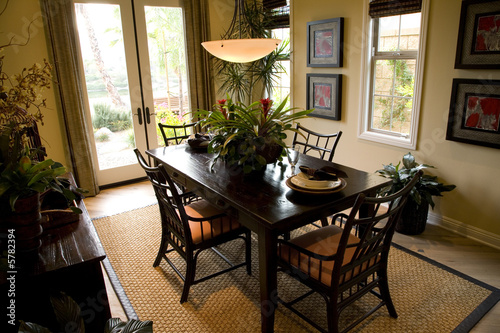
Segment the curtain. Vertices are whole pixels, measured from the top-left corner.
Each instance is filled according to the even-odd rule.
[[[187,46],[186,44],[189,82],[190,90],[191,106],[192,110],[199,109],[209,110],[215,103],[215,95],[210,67],[209,55],[202,46],[201,43],[210,39],[210,35],[208,17],[208,2],[205,0],[183,0],[185,15],[186,34]]]
[[[66,131],[69,153],[71,160],[71,169],[79,187],[89,191],[86,195],[93,196],[99,192],[90,141],[87,135],[90,126],[86,121],[84,110],[84,101],[81,91],[83,90],[78,62],[75,16],[72,0],[40,0],[40,2],[50,46],[49,50],[52,54],[55,75],[57,82],[55,89],[59,95],[59,102]]]
[[[422,4],[422,0],[372,0],[369,5],[369,15],[373,18],[388,16],[399,15],[420,12]]]

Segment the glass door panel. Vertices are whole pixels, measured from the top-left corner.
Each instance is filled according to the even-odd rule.
[[[96,0],[80,0],[75,6],[80,41],[82,65],[85,77],[88,113],[92,121],[95,155],[98,162],[98,181],[100,186],[142,177],[144,173],[137,163],[133,149],[137,147],[141,152],[164,144],[156,125],[159,121],[167,123],[180,124],[189,121],[189,104],[185,54],[185,45],[183,13],[178,0],[137,0],[132,2],[125,0],[102,1]]]

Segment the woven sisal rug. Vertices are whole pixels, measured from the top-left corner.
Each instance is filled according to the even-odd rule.
[[[113,216],[96,219],[94,223],[104,247],[109,261],[105,265],[118,295],[129,317],[153,321],[154,332],[260,332],[259,288],[256,238],[252,247],[252,276],[248,276],[244,267],[191,287],[188,301],[183,304],[179,303],[183,283],[164,260],[158,268],[152,267],[160,241],[160,224],[158,206],[153,205]],[[392,319],[384,307],[356,327],[352,332],[468,332],[500,298],[499,290],[395,245],[390,253],[389,274],[390,291],[399,317]],[[276,312],[275,332],[315,332],[317,331],[283,306],[279,306]],[[203,275],[225,264],[212,251],[208,250],[201,254],[198,261],[197,274]],[[279,296],[285,299],[298,294],[304,286],[285,275],[278,273]],[[303,311],[325,324],[324,300],[312,296],[302,303]],[[341,319],[346,320],[371,306],[376,299],[371,295],[367,295],[344,311]],[[244,248],[243,241],[237,239],[221,248],[222,252],[235,260],[243,258]],[[183,260],[172,254],[172,258],[182,267]]]

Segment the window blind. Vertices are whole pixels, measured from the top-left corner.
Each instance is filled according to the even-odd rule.
[[[262,0],[263,9],[267,12],[268,17],[267,27],[270,29],[287,28],[290,26],[290,18],[289,20],[290,9],[287,0]]]
[[[369,5],[369,15],[373,18],[388,16],[399,15],[420,12],[422,5],[422,0],[372,0]]]

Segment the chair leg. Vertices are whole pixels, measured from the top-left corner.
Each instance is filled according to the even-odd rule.
[[[159,249],[155,260],[153,264],[153,267],[157,267],[160,263],[163,256],[167,251],[168,249],[168,243],[166,240],[166,236],[165,238],[162,234],[161,244]]]
[[[328,226],[328,221],[326,217],[324,217],[320,219],[322,227],[324,227]]]
[[[385,302],[386,306],[391,317],[396,318],[398,317],[396,310],[391,297],[390,295],[387,276],[387,273],[388,272],[384,271],[380,273],[379,287],[382,300]]]
[[[192,254],[186,261],[187,268],[186,269],[186,275],[183,289],[180,302],[181,304],[187,301],[189,290],[194,281],[196,270],[196,258],[192,258]]]
[[[327,317],[328,333],[338,333],[339,331],[339,318],[340,314],[339,314],[336,302],[337,302],[337,299],[330,298],[330,299],[327,303]]]
[[[245,233],[246,234],[245,243],[245,256],[247,272],[248,275],[251,275],[251,232],[250,230]]]

